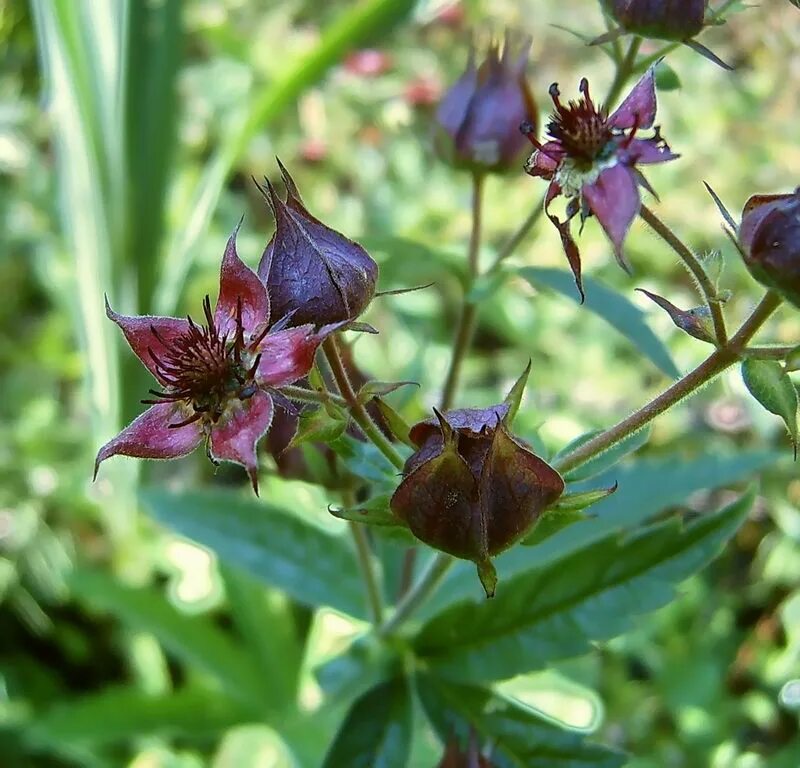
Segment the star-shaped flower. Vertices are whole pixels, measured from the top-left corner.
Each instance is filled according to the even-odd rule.
[[[309,373],[318,345],[341,324],[318,327],[311,324],[281,329],[280,322],[270,327],[270,303],[266,288],[257,275],[240,260],[236,250],[237,226],[227,243],[221,266],[219,297],[214,311],[207,296],[204,302],[204,323],[197,323],[190,317],[124,316],[113,311],[107,302],[107,314],[121,329],[133,351],[153,376],[161,389],[149,390],[154,398],[142,401],[151,406],[97,452],[94,475],[103,461],[114,455],[153,459],[171,459],[189,454],[204,441],[210,460],[240,463],[247,471],[258,494],[256,446],[272,422],[276,389],[296,381]]]
[[[580,82],[581,99],[563,105],[557,84],[551,85],[550,94],[556,107],[547,128],[551,139],[543,144],[535,138],[532,126],[523,123],[521,129],[536,148],[526,164],[526,173],[550,180],[545,200],[545,212],[559,231],[564,249],[578,287],[583,298],[580,255],[570,230],[570,220],[579,213],[582,222],[591,215],[596,216],[612,243],[617,261],[624,269],[629,270],[623,251],[624,240],[641,206],[639,185],[652,191],[637,166],[668,161],[676,158],[656,128],[649,138],[637,138],[638,130],[653,128],[656,112],[656,98],[652,66],[634,87],[616,111],[609,116],[606,109],[593,103],[586,78]],[[567,218],[563,221],[549,212],[550,203],[560,195],[568,197]]]

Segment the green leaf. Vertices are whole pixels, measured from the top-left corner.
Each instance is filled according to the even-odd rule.
[[[790,372],[800,370],[800,344],[789,351],[785,359],[785,370]]]
[[[533,550],[523,547],[512,548],[495,559],[501,583],[530,568],[532,557],[541,564],[555,560],[584,547],[616,530],[629,530],[676,506],[682,505],[691,494],[704,489],[714,489],[741,482],[766,467],[771,466],[786,457],[777,452],[759,451],[724,457],[716,453],[696,455],[690,460],[675,456],[640,461],[618,467],[591,481],[591,487],[619,485],[615,494],[593,506],[591,519],[578,522],[548,538]],[[450,571],[442,587],[420,612],[423,617],[430,617],[458,601],[477,594],[469,579],[472,575],[472,564],[458,563]]]
[[[586,480],[605,472],[622,460],[628,455],[636,451],[648,442],[652,430],[647,426],[585,463],[576,468],[565,473],[564,478],[566,482],[577,482]],[[571,452],[602,432],[602,430],[596,430],[585,434],[574,440],[566,446],[554,457],[553,462],[557,464],[559,458]]]
[[[522,546],[536,546],[562,530],[576,523],[587,519],[588,516],[579,511],[563,511],[553,510],[544,514],[537,522],[533,529],[520,543]]]
[[[303,656],[303,641],[299,635],[296,619],[296,606],[287,597],[276,590],[266,587],[251,575],[237,568],[222,566],[221,571],[231,616],[235,626],[259,667],[260,679],[270,682],[263,689],[263,709],[271,715],[282,715],[294,709],[298,695],[298,686]]]
[[[54,177],[62,228],[64,263],[48,264],[46,286],[57,285],[59,272],[71,276],[61,280],[61,294],[70,311],[83,356],[95,443],[101,443],[113,433],[119,417],[120,385],[115,330],[106,318],[101,297],[113,287],[114,262],[120,255],[122,212],[120,206],[121,186],[126,176],[121,139],[123,135],[120,86],[123,81],[121,48],[126,8],[121,4],[101,0],[85,5],[59,0],[34,0],[31,4],[44,85],[48,122],[52,129],[56,163]]]
[[[522,373],[506,396],[504,402],[508,407],[508,411],[504,419],[505,424],[510,428],[518,412],[531,369],[532,362],[529,360],[528,364]]]
[[[494,600],[482,602],[463,601],[425,624],[413,643],[418,655],[426,662],[446,675],[475,680],[498,680],[539,669],[556,660],[588,653],[592,642],[609,639],[628,630],[636,616],[660,607],[673,599],[675,585],[698,570],[715,555],[744,519],[755,497],[751,490],[731,506],[683,525],[678,519],[652,525],[623,538],[614,533],[584,548],[528,570],[502,584]]]
[[[658,90],[665,92],[675,90],[681,88],[681,82],[679,76],[671,66],[662,60],[657,67],[655,73],[655,81]]]
[[[221,741],[212,762],[208,764],[210,768],[255,768],[267,766],[271,768],[299,768],[299,764],[287,745],[276,731],[264,725],[258,724],[245,724],[228,731]]]
[[[663,342],[658,338],[646,323],[644,313],[626,298],[593,278],[585,277],[583,281],[586,297],[584,306],[602,318],[624,336],[646,357],[670,378],[678,378],[680,374]],[[551,268],[524,267],[519,270],[519,275],[538,288],[543,285],[579,303],[580,298],[575,289],[574,281],[571,275],[565,271]]]
[[[211,159],[188,208],[188,220],[184,222],[169,248],[157,294],[156,307],[161,314],[171,314],[180,291],[191,266],[196,243],[205,231],[230,172],[255,135],[268,130],[273,122],[288,108],[294,107],[300,94],[321,79],[330,68],[342,59],[347,52],[385,35],[408,16],[414,8],[417,0],[361,0],[335,16],[336,21],[324,31],[316,47],[288,66],[285,72],[251,100],[247,114],[236,123],[237,127],[223,142]]]
[[[152,633],[171,654],[214,677],[230,696],[260,708],[266,682],[257,674],[258,669],[256,661],[228,635],[204,617],[186,615],[173,606],[161,593],[151,588],[134,588],[121,584],[103,572],[85,569],[75,570],[69,577],[68,584],[75,597],[96,609],[114,615],[123,623],[138,630]]]
[[[394,488],[397,484],[396,469],[388,462],[383,454],[371,443],[360,441],[347,434],[343,434],[328,445],[341,459],[347,470],[357,477],[371,482],[382,489]]]
[[[313,606],[326,605],[359,618],[366,618],[362,587],[354,554],[347,540],[326,531],[301,517],[258,500],[232,492],[218,491],[171,493],[154,489],[142,491],[142,501],[155,518],[179,533],[214,551],[223,562],[245,569],[264,582],[280,588],[301,603]]]
[[[419,383],[414,381],[385,382],[381,381],[367,381],[359,390],[357,396],[358,401],[363,404],[374,398],[388,394],[404,386],[410,385],[420,387]]]
[[[756,400],[767,410],[780,417],[786,425],[796,451],[798,439],[797,417],[798,401],[798,395],[793,383],[778,361],[769,360],[747,359],[741,365],[742,374],[745,385]]]
[[[156,736],[188,738],[205,740],[247,718],[248,714],[219,693],[195,688],[186,688],[170,694],[153,696],[129,687],[110,688],[79,698],[56,703],[39,717],[28,733],[32,742],[58,746],[87,743],[105,744],[141,737]]]
[[[412,708],[407,684],[404,679],[396,679],[371,689],[353,704],[325,758],[322,768],[406,768],[412,734]]]
[[[534,546],[551,537],[563,529],[580,521],[590,519],[593,515],[585,512],[584,510],[613,494],[617,489],[616,485],[609,488],[566,494],[561,496],[557,502],[552,507],[545,511],[536,523],[533,529],[521,542],[524,546]]]
[[[126,113],[126,155],[128,172],[125,179],[129,190],[126,233],[126,262],[136,265],[138,310],[144,314],[150,311],[163,241],[167,189],[172,163],[176,134],[177,101],[175,85],[183,47],[181,43],[181,0],[166,0],[158,3],[130,2],[128,19]]]
[[[369,525],[389,527],[406,527],[405,523],[396,517],[390,510],[390,502],[392,494],[387,493],[373,497],[353,509],[345,509],[333,507],[328,507],[331,514],[339,519],[362,523]]]
[[[395,437],[406,445],[416,450],[416,446],[411,440],[409,436],[410,430],[410,426],[402,416],[390,405],[380,398],[375,398],[374,401],[383,418],[386,422],[390,430]]]
[[[325,408],[308,409],[301,412],[298,422],[298,429],[286,449],[294,448],[308,442],[316,442],[327,443],[340,437],[347,427],[346,415],[342,412],[343,418],[333,417]]]
[[[471,730],[477,735],[480,748],[487,743],[491,748],[491,762],[497,768],[575,768],[616,768],[625,764],[625,756],[605,747],[587,742],[584,734],[559,726],[522,702],[505,697],[485,688],[456,684],[428,675],[420,675],[417,681],[417,690],[428,717],[442,741],[446,743],[455,738],[464,750],[468,744]]]

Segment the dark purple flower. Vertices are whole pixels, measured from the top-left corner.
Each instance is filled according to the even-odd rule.
[[[411,429],[410,438],[419,449],[406,461],[403,479],[391,499],[392,512],[407,524],[414,535],[425,543],[457,557],[474,561],[488,597],[494,594],[496,575],[490,559],[524,536],[547,508],[557,500],[564,490],[564,483],[558,473],[513,436],[507,429],[508,402],[485,409],[453,410],[417,424]]]
[[[219,297],[214,311],[207,296],[204,305],[204,323],[197,323],[190,318],[120,315],[107,306],[107,315],[120,327],[131,348],[161,387],[150,391],[154,398],[142,402],[151,406],[97,452],[94,475],[103,461],[115,455],[154,459],[169,459],[187,455],[204,442],[211,461],[225,460],[245,466],[257,494],[256,444],[270,427],[274,411],[273,390],[296,381],[309,372],[319,343],[336,327],[326,326],[318,329],[310,324],[283,330],[269,330],[270,301],[263,283],[239,258],[236,251],[237,228],[228,241],[221,265]]]
[[[507,32],[501,51],[499,43],[494,42],[490,45],[485,61],[477,67],[474,44],[470,47],[467,68],[459,79],[445,94],[436,111],[437,135],[437,148],[446,161],[454,165],[477,171],[504,171],[514,166],[525,145],[520,139],[518,127],[523,120],[535,125],[537,118],[537,110],[525,76],[531,42],[530,38],[524,38],[517,45],[512,42],[511,35]]]
[[[703,28],[707,0],[602,0],[602,4],[608,14],[626,32],[646,37],[675,41],[684,41],[697,35]]]
[[[739,237],[744,261],[752,275],[764,285],[775,290],[794,305],[800,307],[800,187],[792,193],[775,195],[758,195],[750,197],[745,205],[739,230]]]
[[[656,128],[649,138],[637,138],[638,130],[653,128],[656,111],[656,99],[653,68],[649,68],[616,111],[609,116],[604,108],[595,104],[590,96],[588,83],[585,77],[580,84],[581,99],[564,105],[556,83],[551,86],[550,91],[556,110],[546,128],[551,139],[543,144],[536,139],[533,127],[524,124],[521,128],[536,148],[526,164],[526,170],[530,175],[550,180],[545,201],[545,212],[557,228],[578,288],[583,296],[580,255],[570,230],[570,219],[579,214],[582,222],[591,215],[596,216],[612,243],[617,261],[624,269],[629,270],[623,251],[624,240],[640,208],[639,185],[650,188],[637,166],[665,162],[676,158]],[[568,198],[567,217],[563,222],[549,211],[550,204],[559,194]]]
[[[265,250],[258,267],[258,275],[266,285],[270,297],[273,317],[277,321],[289,316],[291,325],[307,323],[323,324],[354,320],[366,307],[374,295],[378,274],[378,266],[361,246],[320,222],[305,207],[293,179],[283,165],[278,161],[287,192],[286,202],[282,200],[268,179],[262,191],[275,217],[276,231]]]

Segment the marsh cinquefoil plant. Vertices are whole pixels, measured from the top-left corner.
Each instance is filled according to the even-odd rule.
[[[308,549],[274,553],[288,568],[233,555],[253,545],[246,532],[259,530],[259,547],[288,540],[302,523],[258,504],[226,507],[198,490],[183,507],[178,497],[162,493],[152,505],[158,517],[217,552],[222,560],[268,577],[301,602],[369,620],[370,625],[341,655],[315,671],[323,689],[347,696],[348,713],[326,754],[324,766],[410,766],[416,701],[441,741],[438,766],[622,766],[627,756],[554,723],[497,687],[501,682],[590,651],[591,644],[623,633],[634,616],[666,604],[675,586],[713,557],[746,517],[754,495],[750,490],[724,509],[685,521],[674,519],[635,525],[614,518],[616,462],[647,440],[643,428],[727,369],[741,363],[745,382],[757,401],[782,418],[796,443],[797,392],[788,374],[799,356],[793,347],[753,346],[752,339],[785,300],[797,305],[800,246],[797,193],[759,196],[748,202],[740,224],[718,203],[750,271],[767,289],[736,331],[729,334],[725,295],[696,253],[641,200],[651,189],[641,167],[678,159],[655,126],[657,62],[639,53],[643,33],[681,41],[702,31],[704,4],[691,3],[692,23],[684,26],[649,3],[602,3],[614,22],[632,36],[627,55],[617,55],[616,38],[603,41],[617,67],[609,94],[601,104],[590,95],[588,80],[581,80],[579,100],[563,103],[556,85],[549,89],[555,107],[542,140],[525,76],[529,42],[490,46],[486,61],[478,67],[471,52],[466,72],[445,96],[436,117],[439,147],[473,184],[473,228],[468,251],[468,289],[479,283],[483,175],[510,169],[527,136],[536,149],[523,170],[548,182],[542,209],[556,226],[582,296],[581,263],[570,220],[597,218],[625,269],[623,243],[640,217],[685,265],[697,281],[701,304],[690,313],[650,293],[693,338],[711,347],[702,363],[617,424],[584,436],[553,455],[512,431],[530,367],[502,402],[488,408],[457,400],[463,361],[473,341],[478,299],[466,290],[447,377],[433,414],[411,427],[385,397],[405,382],[363,380],[347,349],[353,334],[376,331],[357,319],[377,295],[378,268],[365,249],[309,213],[289,172],[281,165],[286,198],[267,180],[261,190],[277,222],[256,274],[238,258],[233,234],[223,256],[218,303],[204,305],[204,320],[109,315],[157,382],[147,411],[98,451],[97,464],[115,455],[165,459],[183,456],[203,443],[211,460],[241,463],[257,490],[257,447],[279,408],[300,417],[289,447],[323,446],[330,476],[304,464],[305,480],[327,486],[340,495],[329,511],[347,523],[353,547],[311,525],[300,537]],[[488,271],[495,274],[532,227],[538,212],[524,221]],[[567,219],[559,220],[549,208],[558,195],[566,198]],[[620,93],[635,80],[628,96],[615,106]],[[584,484],[601,474],[609,483]]]

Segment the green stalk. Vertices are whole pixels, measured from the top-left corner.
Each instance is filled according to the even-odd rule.
[[[727,331],[724,317],[716,289],[707,272],[697,258],[692,252],[665,223],[661,221],[651,209],[642,204],[639,215],[679,257],[695,279],[705,302],[709,309],[714,329],[717,346],[724,347],[728,340]]]
[[[463,363],[472,343],[477,319],[477,304],[465,297],[454,342],[450,366],[443,391],[441,402],[441,410],[447,410],[451,408],[454,400]],[[483,190],[484,175],[475,172],[472,177],[472,224],[468,250],[469,286],[473,285],[479,274],[479,257],[482,228]]]
[[[377,627],[382,623],[384,609],[382,596],[378,580],[373,563],[373,554],[369,542],[365,526],[355,522],[350,522],[348,526],[355,546],[360,569],[373,622]]]
[[[615,75],[603,105],[608,109],[617,102],[628,80],[636,72],[636,60],[642,41],[642,37],[634,36],[622,61],[616,69]]]
[[[358,399],[353,389],[341,358],[335,336],[330,336],[323,343],[323,349],[329,364],[332,375],[351,416],[368,440],[374,444],[396,469],[403,470],[404,460],[391,443],[384,435],[371,418],[364,405]]]
[[[744,324],[725,346],[717,349],[700,365],[653,400],[629,416],[567,454],[553,465],[558,471],[564,473],[578,467],[617,444],[646,425],[658,416],[695,392],[746,355],[746,345],[753,336],[780,304],[783,299],[769,291]]]
[[[456,560],[452,557],[443,553],[437,553],[417,582],[404,596],[398,604],[394,613],[380,627],[378,631],[379,636],[384,638],[393,635],[416,611],[438,587],[449,569]]]

